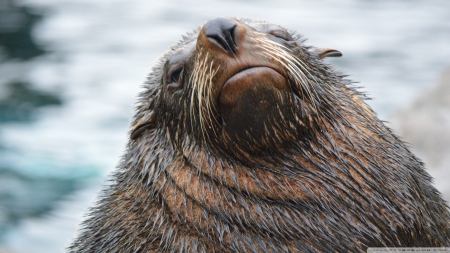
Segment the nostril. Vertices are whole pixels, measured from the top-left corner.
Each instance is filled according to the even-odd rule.
[[[235,40],[236,26],[237,28],[236,22],[230,19],[219,18],[207,22],[204,27],[205,34],[210,41],[230,53],[235,54],[237,50],[237,46]]]

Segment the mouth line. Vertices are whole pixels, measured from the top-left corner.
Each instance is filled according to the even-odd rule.
[[[280,72],[275,69],[268,66],[252,66],[250,67],[244,68],[240,70],[232,75],[223,83],[222,88],[223,88],[228,81],[237,75],[238,75],[244,72],[250,71],[254,69],[265,68],[273,70],[279,74],[282,75]]]
[[[242,74],[248,71],[252,71],[256,69],[268,69],[274,71],[283,76],[285,76],[277,70],[271,67],[267,66],[252,66],[250,67],[244,68],[236,72],[227,79],[225,81],[222,85],[221,90],[220,94],[219,92],[219,98],[220,96],[222,91],[228,82],[230,80],[237,76]]]
[[[242,75],[241,79],[242,78],[246,78],[245,77],[246,72],[249,72],[247,74],[251,75],[254,74],[250,72],[257,70],[270,71],[271,71],[276,73],[286,78],[286,79],[290,79],[283,74],[283,73],[276,69],[270,66],[262,65],[258,66],[257,64],[256,66],[252,66],[245,68],[242,69],[236,72],[224,81],[224,82],[220,88],[220,91],[217,96],[216,99],[219,99],[222,95],[222,93],[225,88],[230,81],[231,80],[234,78],[239,78],[238,76]]]

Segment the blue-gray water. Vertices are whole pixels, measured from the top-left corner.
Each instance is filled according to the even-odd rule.
[[[5,13],[16,12],[27,20],[34,20],[30,30],[24,29],[11,45],[6,45],[5,37],[0,37],[0,246],[22,253],[62,252],[76,233],[76,228],[88,206],[92,204],[107,175],[113,170],[124,148],[135,97],[150,67],[167,48],[185,34],[210,19],[220,16],[246,17],[271,21],[296,31],[308,38],[307,44],[339,49],[345,56],[330,61],[360,84],[373,100],[368,102],[384,120],[400,108],[407,105],[437,80],[438,76],[450,65],[450,0],[399,1],[359,1],[355,0],[339,1],[209,1],[195,0],[188,3],[180,1],[107,0],[30,0],[16,1],[29,8],[27,12],[21,11],[6,0],[0,0],[0,23],[0,32],[11,35],[15,28],[5,25]],[[15,47],[21,43],[25,44],[22,49]]]

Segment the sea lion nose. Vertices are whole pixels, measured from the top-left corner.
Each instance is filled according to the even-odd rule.
[[[235,29],[237,25],[235,21],[231,19],[223,18],[219,18],[208,21],[204,26],[204,32],[209,41],[223,49],[229,53],[236,54],[237,46],[235,40],[235,35],[236,29]]]

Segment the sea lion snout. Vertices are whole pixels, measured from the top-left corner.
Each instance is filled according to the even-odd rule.
[[[210,113],[209,119],[215,116],[217,120],[211,123],[220,122],[215,127],[215,131],[224,135],[229,135],[240,140],[241,144],[233,144],[242,147],[256,140],[267,139],[267,128],[276,116],[282,118],[294,111],[296,106],[293,96],[292,83],[288,68],[283,57],[291,53],[284,45],[282,40],[270,34],[281,29],[277,27],[252,27],[241,21],[227,18],[217,18],[207,22],[199,31],[194,55],[198,66],[192,73],[206,72],[204,82],[191,82],[192,89],[209,95],[199,95],[196,99],[207,97],[211,102],[210,106],[204,106],[204,108],[214,108],[214,111],[208,111],[199,107],[198,111]],[[257,145],[267,146],[269,142],[261,143]],[[281,141],[270,142],[272,146]],[[253,150],[255,145],[248,149]]]
[[[237,20],[226,18],[218,18],[206,22],[199,32],[197,43],[197,51],[202,52],[210,57],[211,61],[209,63],[221,69],[211,78],[216,87],[215,88],[216,99],[219,92],[223,91],[223,86],[233,78],[233,83],[242,83],[242,85],[237,84],[233,85],[237,89],[248,86],[248,84],[256,81],[253,75],[247,75],[254,72],[245,70],[255,68],[259,69],[258,73],[273,74],[285,76],[285,71],[278,62],[267,56],[257,40],[267,36],[263,33],[257,32]],[[281,88],[279,83],[274,85],[278,88]],[[205,60],[202,57],[200,61]]]

